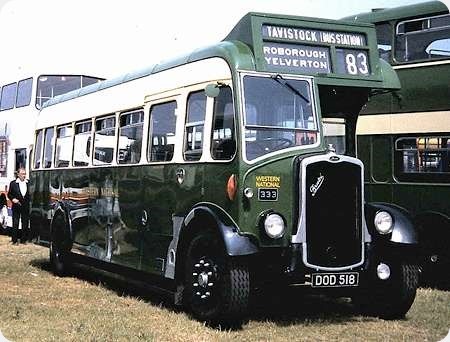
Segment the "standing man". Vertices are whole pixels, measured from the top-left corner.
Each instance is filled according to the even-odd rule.
[[[20,242],[25,243],[27,239],[31,239],[29,228],[29,218],[30,198],[26,176],[26,170],[22,167],[17,170],[17,179],[12,181],[10,184],[8,192],[8,197],[12,202],[13,225],[12,234],[12,243],[17,245],[19,236],[19,220],[21,220],[22,226],[22,231],[20,237]]]

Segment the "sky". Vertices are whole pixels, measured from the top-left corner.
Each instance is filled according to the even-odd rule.
[[[403,5],[421,2],[425,0],[228,0],[224,1],[204,0],[164,0],[155,5],[157,1],[137,0],[115,1],[105,0],[0,0],[0,82],[10,74],[28,73],[32,70],[41,73],[81,73],[108,78],[153,64],[199,47],[211,44],[222,40],[243,15],[250,11],[264,12],[338,19],[348,15],[369,11],[374,8],[396,7]],[[449,0],[445,0],[448,7]]]

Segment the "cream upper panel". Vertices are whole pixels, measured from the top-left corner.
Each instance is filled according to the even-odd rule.
[[[357,135],[388,134],[400,134],[426,132],[434,133],[439,132],[450,132],[450,111],[436,111],[434,112],[400,113],[392,114],[370,115],[363,115],[358,118],[357,131]]]
[[[220,58],[212,58],[191,63],[167,70],[108,88],[45,108],[40,113],[37,124],[37,129],[90,118],[94,116],[102,115],[139,107],[142,107],[146,96],[171,90],[212,80],[227,79],[231,79],[231,71],[226,61]]]

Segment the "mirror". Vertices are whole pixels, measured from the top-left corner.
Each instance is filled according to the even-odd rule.
[[[218,96],[220,92],[220,89],[218,84],[208,84],[205,88],[205,92],[206,96],[211,97],[213,98]]]

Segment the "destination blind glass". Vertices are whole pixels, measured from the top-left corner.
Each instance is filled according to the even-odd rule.
[[[367,50],[363,48],[366,47],[366,40],[365,35],[358,33],[349,33],[319,30],[303,29],[299,28],[268,25],[262,25],[263,53],[266,65],[272,70],[301,73],[331,73],[331,72],[343,74],[368,76],[370,73],[370,68]],[[336,64],[331,63],[330,45],[340,45],[336,50]]]

